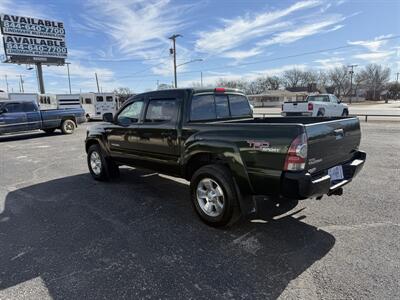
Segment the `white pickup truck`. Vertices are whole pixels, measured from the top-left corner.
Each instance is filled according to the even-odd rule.
[[[316,95],[311,95],[307,97],[304,101],[288,102],[284,102],[282,105],[282,116],[324,116],[328,117],[345,116],[349,114],[348,106],[342,103],[335,95],[331,94],[320,94]]]

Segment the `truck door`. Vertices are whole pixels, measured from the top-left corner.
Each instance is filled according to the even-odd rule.
[[[10,133],[15,132],[24,131],[28,130],[27,123],[27,117],[25,112],[24,112],[22,103],[18,102],[9,102],[4,105],[2,109],[2,113],[0,115],[0,127],[1,133]]]
[[[134,155],[136,154],[135,149],[137,149],[138,138],[137,137],[137,125],[140,120],[141,115],[144,107],[144,99],[139,99],[129,104],[120,112],[116,118],[116,124],[112,125],[106,129],[108,138],[109,148],[113,157],[126,161],[127,160],[134,159]]]
[[[32,130],[41,129],[42,120],[41,119],[41,114],[39,110],[37,105],[33,102],[23,102],[23,109],[26,114],[28,130]]]
[[[143,122],[138,124],[137,130],[138,140],[138,148],[144,160],[150,164],[152,168],[170,173],[174,173],[178,171],[178,160],[180,153],[179,148],[177,128],[178,124],[178,117],[182,100],[178,98],[170,98],[157,97],[155,98],[149,98],[145,115]]]

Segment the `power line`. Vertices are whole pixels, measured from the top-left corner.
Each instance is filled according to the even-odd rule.
[[[231,69],[238,68],[244,66],[258,64],[264,62],[271,62],[288,59],[298,57],[321,53],[329,51],[333,51],[342,49],[351,48],[359,46],[360,45],[346,45],[342,46],[334,47],[330,48],[326,48],[313,51],[304,52],[296,54],[289,55],[268,59],[259,60],[245,63],[237,64],[233,66],[229,65],[222,65],[204,69],[203,67],[201,70],[187,71],[180,72],[180,74],[187,74],[203,72],[212,71],[212,70]],[[153,74],[138,76],[131,76],[133,75],[124,76],[124,78],[147,77],[156,77],[161,75]],[[386,38],[378,39],[375,41],[391,40],[400,38],[400,34],[396,36],[388,37]]]

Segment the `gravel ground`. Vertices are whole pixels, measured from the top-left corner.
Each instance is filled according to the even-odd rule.
[[[120,180],[109,183],[94,182],[88,174],[84,149],[85,125],[80,127],[74,135],[65,136],[60,134],[49,136],[39,133],[0,137],[0,299],[58,299],[179,298],[316,299],[400,299],[400,122],[369,122],[362,124],[363,138],[361,148],[368,153],[366,166],[356,179],[346,188],[343,196],[324,197],[321,201],[306,200],[287,213],[263,223],[243,221],[228,230],[214,229],[206,226],[197,218],[188,200],[188,187],[185,181],[145,171],[123,168]]]

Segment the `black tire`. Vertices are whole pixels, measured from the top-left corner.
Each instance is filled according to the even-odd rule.
[[[342,115],[342,116],[347,117],[349,114],[348,110],[347,109],[343,110]]]
[[[99,145],[96,144],[89,147],[87,155],[87,162],[89,170],[92,176],[95,180],[102,181],[107,181],[111,179],[115,178],[119,176],[119,168],[110,158],[106,158],[103,153]],[[97,155],[100,161],[98,162],[97,166],[99,166],[100,170],[96,169],[92,163],[93,156],[95,156]]]
[[[88,113],[85,118],[86,118],[86,122],[90,122],[90,117]]]
[[[236,217],[240,215],[238,200],[235,183],[232,178],[232,174],[228,168],[222,165],[215,164],[213,165],[206,165],[197,170],[192,177],[190,185],[191,200],[196,212],[202,221],[207,224],[214,227],[219,227],[233,224],[233,223],[239,219]],[[216,188],[222,190],[223,196],[219,197],[219,203],[223,203],[221,211],[218,213],[215,205],[207,214],[204,207],[208,204],[213,205],[209,200],[198,200],[198,188],[203,187],[203,182],[209,180],[210,178]],[[203,209],[200,205],[201,201],[203,201]],[[217,215],[209,215],[214,213]],[[205,191],[204,195],[208,193]]]
[[[71,134],[75,131],[76,127],[76,125],[74,121],[70,119],[65,119],[67,120],[63,120],[61,126],[61,130],[63,134]]]
[[[55,129],[56,128],[52,128],[48,129],[43,129],[43,130],[46,134],[50,134],[54,133]]]
[[[324,116],[324,111],[320,110],[319,110],[317,114],[317,116],[322,117]]]

